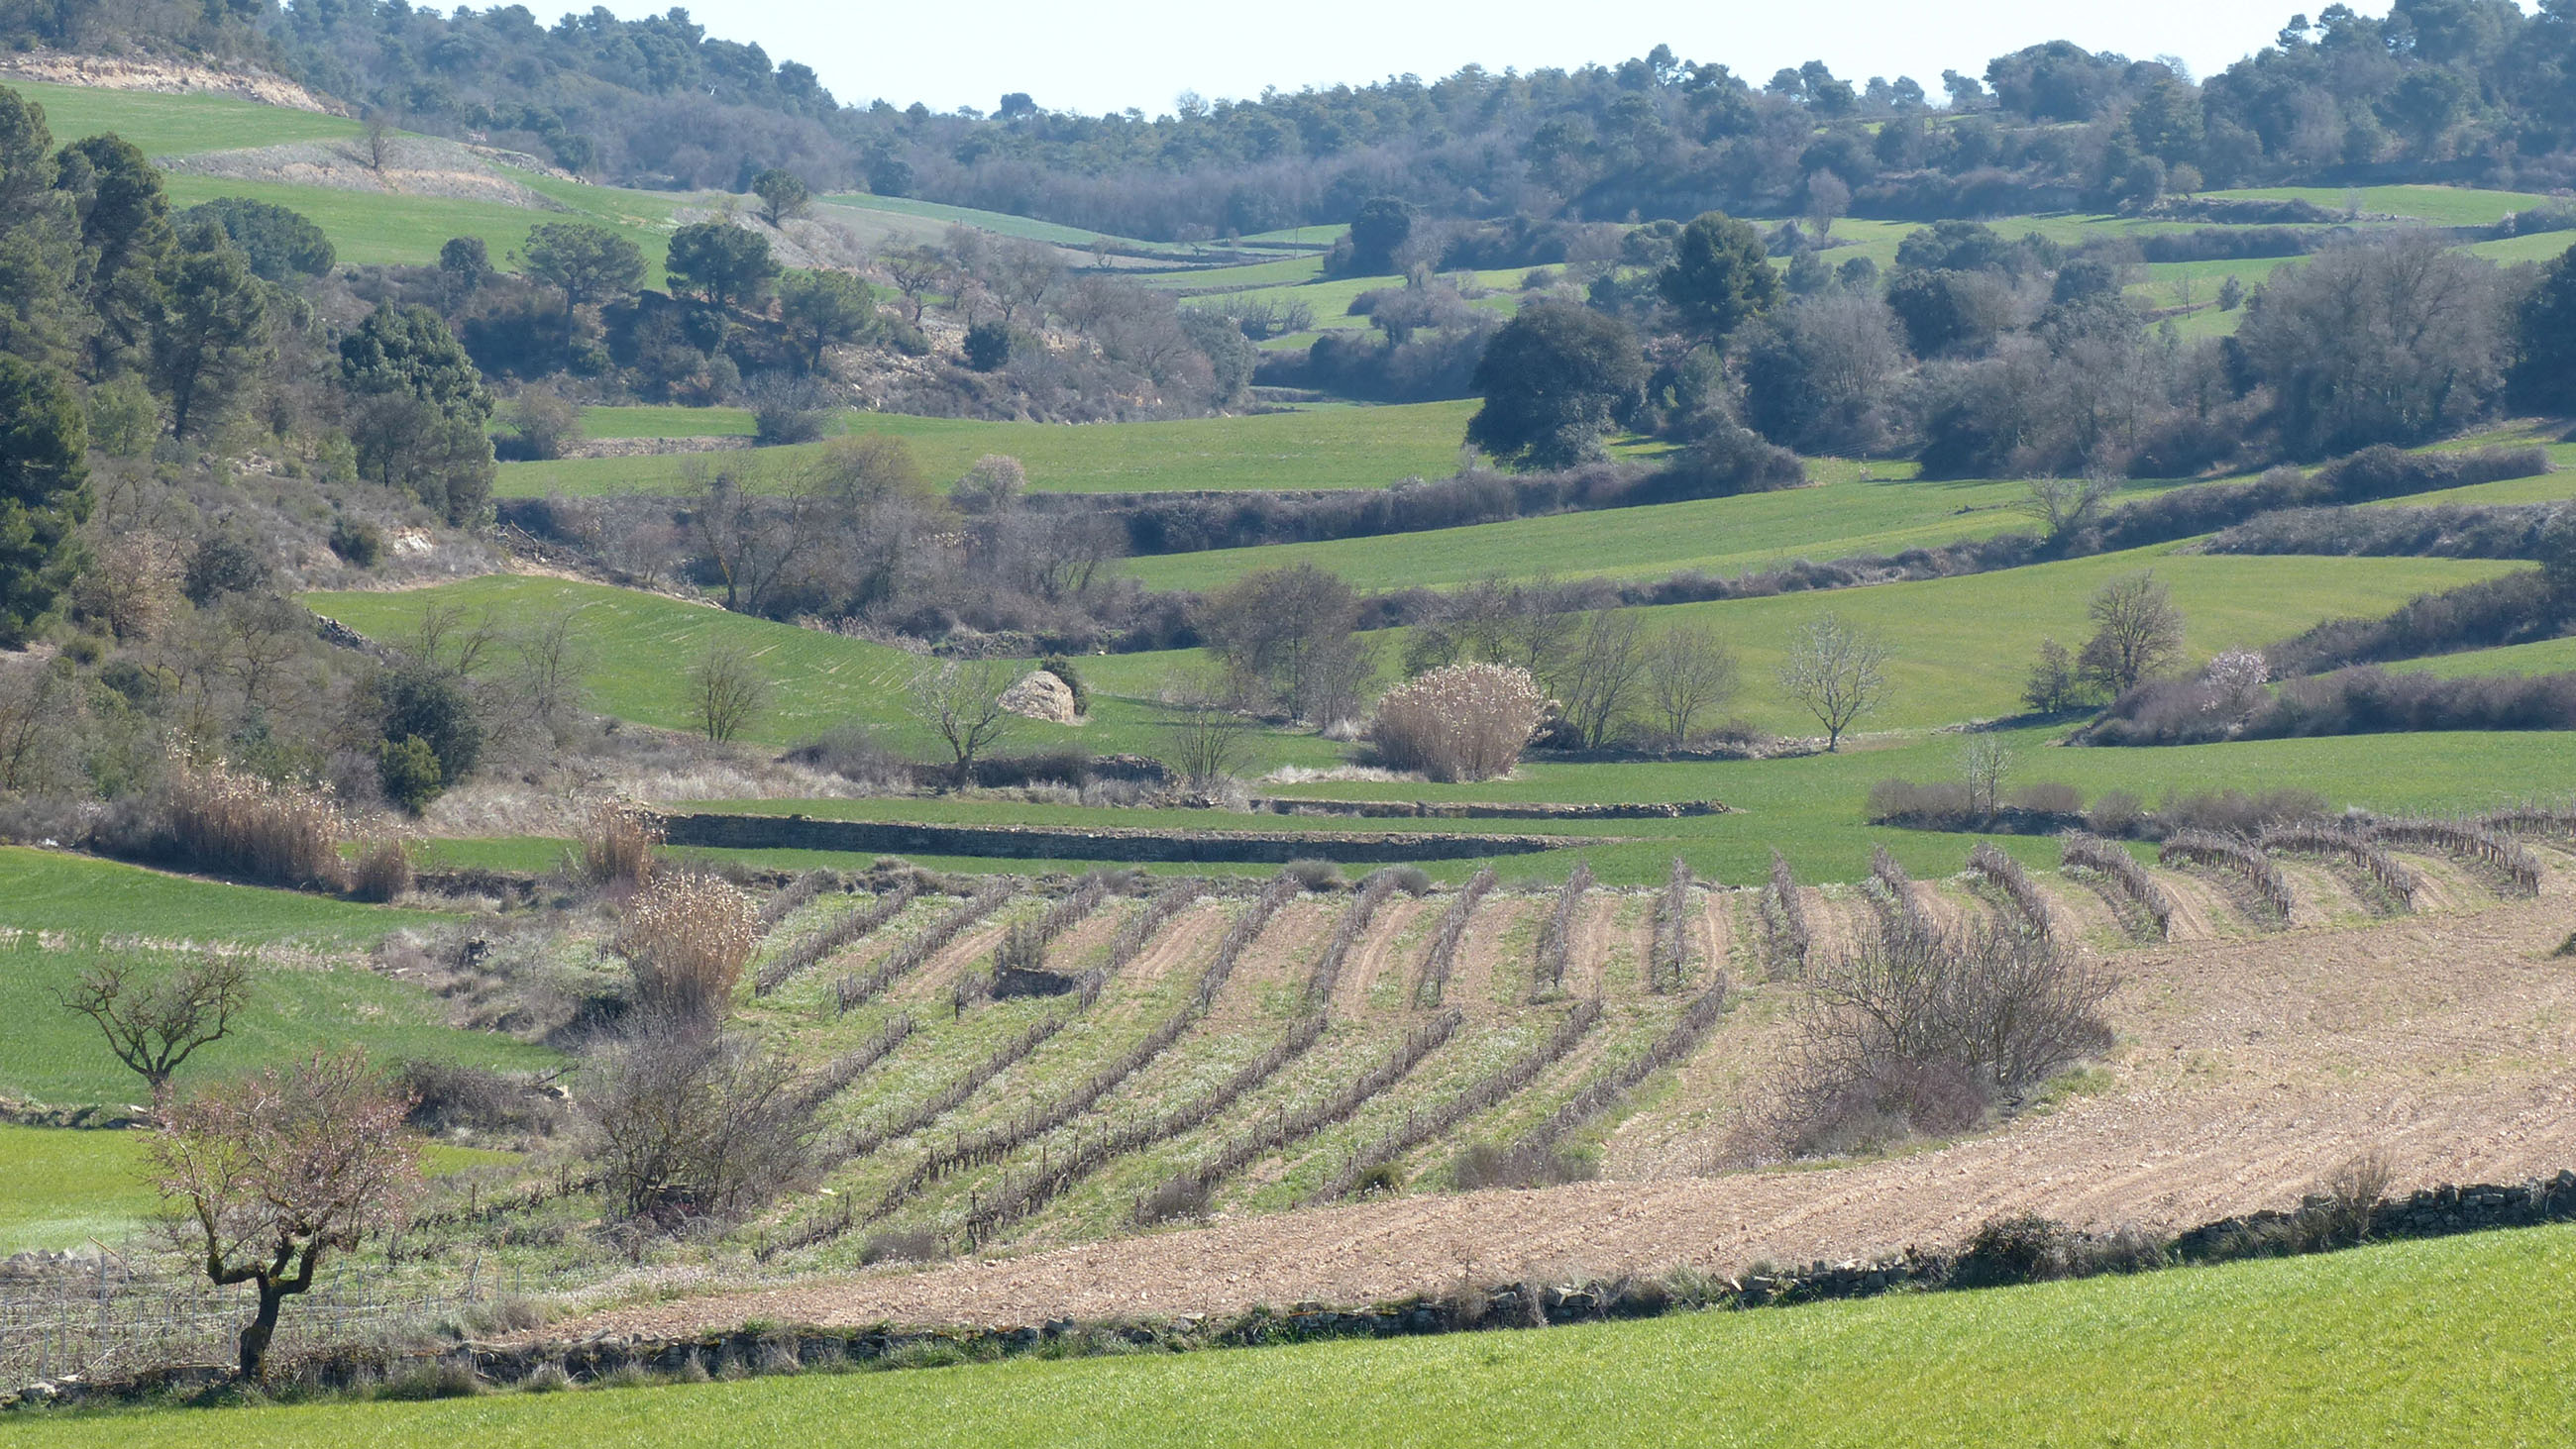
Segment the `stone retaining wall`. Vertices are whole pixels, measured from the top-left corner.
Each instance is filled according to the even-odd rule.
[[[1294,816],[1337,816],[1363,818],[1480,819],[1526,819],[1556,821],[1669,819],[1711,816],[1730,812],[1731,808],[1712,800],[1662,803],[1492,803],[1429,801],[1363,801],[1308,799],[1288,797],[1255,797],[1250,804],[1255,812]]]

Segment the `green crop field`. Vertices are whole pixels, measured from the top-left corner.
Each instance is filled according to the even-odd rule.
[[[341,264],[432,264],[445,240],[462,235],[484,239],[495,266],[515,270],[512,254],[523,245],[532,226],[554,220],[605,225],[640,246],[647,260],[647,285],[661,286],[670,212],[678,200],[611,188],[567,186],[568,193],[590,204],[557,213],[495,202],[381,193],[172,173],[164,181],[173,205],[181,208],[223,196],[241,196],[289,208],[307,216],[331,238]],[[543,191],[545,179],[522,173],[513,177]]]
[[[855,211],[883,213],[942,223],[963,225],[1005,236],[1041,241],[1076,249],[1089,249],[1102,234],[1019,216],[908,198],[857,194],[831,194],[818,199],[826,205]],[[1119,235],[1104,238],[1118,250],[1186,254],[1188,249],[1175,244],[1151,242]]]
[[[1562,577],[1650,577],[1690,568],[1725,576],[1800,559],[1821,560],[1921,547],[2033,527],[2018,507],[2028,495],[2022,482],[1928,482],[1852,477],[1807,488],[1341,540],[1139,557],[1123,567],[1153,588],[1205,590],[1257,569],[1309,562],[1328,569],[1362,590],[1461,584],[1492,575],[1524,576],[1548,570]],[[1902,471],[1882,462],[1849,471]]]
[[[2303,200],[2339,214],[2355,206],[2366,215],[2387,215],[2453,226],[2489,225],[2519,211],[2547,205],[2550,198],[2538,194],[2428,185],[2400,185],[2344,189],[2325,187],[2281,187],[2209,192],[2205,194],[2213,200]]]
[[[369,942],[394,929],[433,924],[445,918],[423,912],[356,904],[313,895],[202,880],[81,856],[17,846],[0,846],[0,927],[93,936],[117,932],[156,939],[262,943],[285,942],[327,946]]]
[[[418,986],[393,980],[355,965],[321,966],[301,962],[253,967],[250,1005],[235,1021],[230,1035],[192,1055],[178,1076],[184,1085],[272,1063],[318,1046],[360,1045],[385,1064],[423,1058],[495,1067],[535,1067],[555,1061],[554,1053],[497,1035],[459,1030],[444,1024],[444,1007]],[[0,948],[0,1017],[12,1024],[0,1038],[0,1094],[64,1105],[136,1101],[143,1084],[111,1056],[96,1026],[61,1006],[57,996],[103,959],[140,959],[162,970],[186,960],[186,952],[126,945],[122,936],[51,947],[25,935]]]
[[[57,143],[114,132],[151,156],[168,156],[360,135],[363,125],[354,119],[212,94],[171,94],[51,84],[0,77],[0,84],[45,107],[47,125]]]
[[[2565,1294],[2514,1289],[2576,1274],[2576,1228],[2556,1226],[2127,1277],[1541,1330],[1062,1361],[1028,1360],[944,1369],[438,1401],[14,1416],[0,1424],[0,1442],[141,1449],[224,1441],[273,1447],[471,1443],[493,1449],[578,1442],[677,1447],[799,1442],[875,1423],[954,1445],[1167,1445],[1392,1442],[1574,1444],[2064,1444],[2337,1445],[2442,1441],[2555,1442],[2576,1434],[2576,1394],[2562,1351],[2576,1320]]]
[[[134,1131],[64,1130],[0,1124],[0,1255],[32,1249],[55,1250],[74,1248],[93,1241],[115,1243],[142,1229],[161,1201],[146,1182],[145,1135]],[[512,1154],[433,1143],[425,1151],[425,1165],[433,1175],[513,1160]]]
[[[1381,486],[1411,476],[1446,476],[1456,470],[1465,425],[1474,401],[1384,406],[1335,406],[1249,416],[1070,426],[862,413],[849,418],[848,432],[902,439],[936,483],[959,477],[981,456],[998,453],[1021,459],[1034,490],[1071,492],[1343,488]],[[495,490],[502,497],[589,496],[618,492],[678,489],[695,458],[689,454],[503,464]],[[763,465],[789,468],[822,445],[761,450]]]
[[[580,414],[581,433],[585,438],[602,439],[714,436],[752,436],[756,430],[753,416],[747,409],[721,406],[697,407],[673,405],[596,405],[583,408]]]

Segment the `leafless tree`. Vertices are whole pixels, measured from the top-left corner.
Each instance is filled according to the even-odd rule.
[[[1192,789],[1210,790],[1240,771],[1251,742],[1251,723],[1229,706],[1223,681],[1203,671],[1175,671],[1167,680],[1161,699],[1167,713],[1161,725],[1171,763]]]
[[[2087,610],[2097,629],[2078,657],[2081,672],[2115,697],[2179,659],[2184,644],[2184,620],[2167,587],[2156,580],[2150,570],[2110,580],[2092,597]]]
[[[0,791],[32,791],[73,765],[58,760],[66,754],[71,731],[77,730],[79,702],[76,676],[67,660],[28,659],[16,661],[0,660]]]
[[[2098,514],[2103,503],[2119,491],[2120,481],[2103,471],[2092,470],[2079,477],[2041,477],[2029,481],[2019,510],[2043,524],[2051,541],[2064,539],[2078,532]]]
[[[880,264],[909,309],[911,322],[918,328],[927,296],[937,288],[948,265],[935,249],[918,245],[887,252],[880,259]]]
[[[1838,750],[1842,733],[1883,702],[1889,689],[1886,672],[1889,649],[1880,641],[1828,611],[1799,630],[1777,672],[1782,691],[1816,717],[1828,731],[1828,751]]]
[[[1007,736],[1019,719],[1000,705],[1000,697],[1013,681],[1011,666],[1005,661],[986,660],[964,665],[952,660],[918,669],[905,688],[908,710],[952,752],[953,787],[960,788],[971,782],[975,759]]]
[[[690,674],[692,708],[698,728],[710,741],[725,742],[737,738],[766,705],[769,693],[769,683],[750,652],[732,641],[712,640]]]
[[[284,1299],[310,1290],[325,1252],[354,1250],[371,1234],[400,1226],[421,1189],[418,1143],[403,1123],[412,1101],[379,1082],[361,1052],[317,1052],[289,1070],[270,1070],[212,1089],[170,1110],[145,1147],[157,1189],[177,1206],[169,1227],[174,1244],[199,1259],[213,1284],[255,1284],[257,1309],[238,1337],[238,1367],[243,1380],[259,1379]]]
[[[1633,703],[1649,662],[1640,616],[1631,611],[1604,609],[1588,615],[1549,679],[1563,708],[1566,721],[1584,748],[1598,748],[1606,743]]]
[[[156,979],[146,978],[129,960],[112,960],[85,973],[60,998],[64,1008],[89,1018],[98,1026],[119,1061],[144,1078],[155,1102],[161,1099],[173,1074],[198,1049],[224,1038],[250,996],[249,969],[242,958],[211,954]]]
[[[1736,660],[1720,635],[1703,626],[1676,624],[1653,637],[1646,646],[1643,677],[1645,703],[1667,748],[1682,748],[1694,738],[1702,718],[1725,707],[1738,690],[1739,674]]]
[[[1979,734],[1971,738],[1961,751],[1961,768],[1969,789],[1971,808],[1986,817],[1991,817],[1999,810],[2001,785],[2012,769],[2010,749],[1999,739],[1989,734]]]
[[[370,170],[382,174],[390,158],[392,137],[390,122],[380,113],[369,115],[365,121],[362,140],[365,161]]]
[[[757,614],[764,612],[777,592],[799,576],[809,556],[827,536],[818,519],[825,502],[820,477],[811,469],[792,469],[771,479],[758,476],[755,464],[735,461],[711,470],[698,465],[683,471],[688,483],[688,509],[699,544],[724,577],[726,609]]]
[[[557,739],[586,696],[583,681],[590,663],[576,627],[578,610],[568,607],[543,611],[510,640],[518,665],[512,684],[517,701],[535,728]]]

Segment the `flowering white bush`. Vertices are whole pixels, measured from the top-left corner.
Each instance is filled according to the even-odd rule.
[[[2203,671],[2202,678],[2211,687],[2211,696],[2203,705],[2204,711],[2243,707],[2270,679],[2268,660],[2258,651],[2239,647],[2225,651],[2213,658]]]
[[[1517,667],[1473,662],[1436,669],[1391,689],[1379,702],[1368,735],[1385,763],[1397,769],[1418,769],[1435,782],[1481,781],[1508,774],[1544,717],[1545,699],[1529,671]]]

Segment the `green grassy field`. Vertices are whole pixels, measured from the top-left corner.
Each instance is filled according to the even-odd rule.
[[[879,196],[865,193],[835,194],[818,198],[824,205],[856,211],[881,213],[971,227],[1000,235],[1045,242],[1076,249],[1089,249],[1102,234],[1025,217],[908,198]],[[1176,244],[1152,242],[1128,237],[1110,236],[1105,239],[1121,251],[1186,254],[1189,249]]]
[[[161,1201],[145,1181],[144,1134],[133,1131],[85,1131],[0,1125],[0,1254],[35,1249],[62,1250],[94,1241],[116,1243],[143,1227]],[[433,1175],[512,1159],[513,1154],[436,1144],[427,1149],[424,1163]]]
[[[445,1024],[445,1007],[417,986],[383,977],[359,966],[298,964],[254,966],[250,1002],[225,1039],[197,1051],[179,1071],[179,1083],[200,1082],[276,1062],[318,1046],[359,1045],[384,1064],[420,1057],[493,1067],[532,1067],[553,1063],[556,1054],[499,1035],[458,1030]],[[0,949],[0,1017],[12,1024],[0,1041],[0,1093],[61,1105],[139,1101],[143,1083],[114,1059],[95,1025],[60,1006],[57,994],[75,984],[83,971],[108,958],[143,959],[158,971],[185,961],[185,953],[88,942],[50,950],[24,938]]]
[[[1339,406],[1237,417],[1077,426],[932,418],[874,413],[853,415],[849,432],[898,438],[909,444],[927,476],[941,484],[963,474],[979,458],[993,452],[1018,457],[1028,469],[1031,488],[1043,491],[1140,491],[1378,487],[1410,476],[1443,477],[1455,472],[1465,423],[1477,404],[1467,401],[1381,407]],[[505,498],[676,489],[692,459],[686,454],[503,464],[495,491]],[[763,450],[765,464],[787,468],[822,445]]]
[[[360,135],[364,127],[357,120],[213,94],[170,94],[50,84],[0,77],[0,83],[45,108],[46,122],[57,144],[98,134],[116,133],[151,156],[168,156]]]
[[[543,191],[559,189],[584,204],[555,213],[488,201],[401,195],[173,173],[164,179],[173,205],[180,208],[223,196],[246,197],[297,210],[329,235],[341,264],[431,265],[446,240],[460,235],[483,238],[495,266],[515,271],[513,256],[536,224],[555,221],[582,222],[605,226],[639,245],[647,260],[646,286],[662,286],[671,210],[680,200],[646,193],[560,183],[522,173],[514,177]]]
[[[580,410],[581,436],[594,439],[712,436],[751,436],[756,432],[754,418],[748,409],[718,406],[698,407],[671,405],[593,405]]]
[[[340,946],[371,941],[394,929],[434,924],[446,918],[423,912],[350,903],[309,894],[200,880],[82,856],[15,846],[0,846],[0,927],[91,936],[120,933],[155,939]]]
[[[1126,562],[1125,570],[1157,589],[1208,589],[1256,569],[1309,562],[1334,571],[1362,590],[1458,584],[1497,574],[1521,576],[1548,570],[1560,576],[1652,577],[1692,567],[1723,576],[1801,559],[1820,560],[1928,546],[2034,526],[2017,508],[2028,494],[2022,482],[1925,482],[1849,477],[1807,488],[1352,539],[1141,557]],[[1881,462],[1868,471],[1904,471]]]
[[[2355,204],[2363,213],[2395,216],[2453,226],[2489,225],[2512,213],[2546,205],[2550,198],[2538,194],[2429,185],[2397,185],[2347,189],[2327,187],[2280,187],[2208,192],[2210,199],[2303,200],[2339,214]]]
[[[2544,1443],[2576,1435],[2576,1383],[2564,1370],[2576,1312],[2565,1295],[2528,1289],[2576,1273],[2576,1228],[2556,1226],[2128,1277],[1531,1331],[1060,1361],[1026,1360],[945,1369],[410,1403],[21,1416],[0,1423],[0,1442],[137,1449],[223,1441],[247,1446],[472,1444],[494,1449],[579,1442],[659,1447],[800,1442],[874,1423],[953,1445],[1097,1444],[1117,1446],[1387,1442],[1417,1444],[2336,1444],[2482,1441]]]

